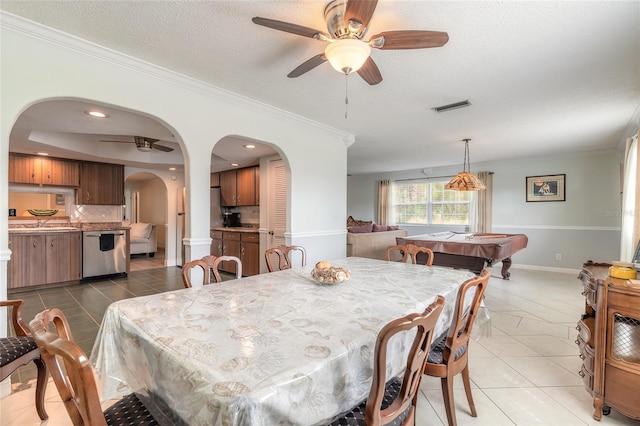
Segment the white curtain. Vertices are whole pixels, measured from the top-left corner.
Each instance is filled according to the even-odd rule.
[[[492,182],[493,172],[480,172],[476,175],[485,185],[487,189],[479,191],[474,191],[471,196],[470,203],[469,226],[469,232],[476,233],[491,233],[492,227]]]
[[[640,188],[638,184],[638,134],[627,140],[627,145],[624,166],[624,179],[622,191],[622,219],[620,259],[624,261],[632,261],[636,245],[640,235],[640,226],[638,214],[637,203],[640,199],[638,195]]]
[[[378,203],[378,213],[377,224],[382,225],[389,225],[389,217],[390,197],[391,193],[390,188],[390,180],[383,180],[379,182]]]

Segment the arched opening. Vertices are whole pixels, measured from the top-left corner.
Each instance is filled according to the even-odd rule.
[[[119,224],[124,220],[154,223],[155,233],[162,256],[150,258],[147,251],[147,259],[152,259],[155,265],[163,267],[176,265],[176,228],[178,221],[176,215],[178,194],[182,194],[185,184],[183,147],[177,133],[167,124],[156,118],[144,113],[86,99],[44,99],[25,108],[14,124],[10,135],[9,154],[40,159],[39,154],[47,154],[46,158],[71,162],[81,165],[85,163],[101,163],[117,165],[124,168],[121,178],[127,180],[119,183],[107,178],[99,181],[97,191],[106,192],[118,185],[119,200],[107,202],[103,204],[87,202],[78,195],[80,189],[78,184],[16,183],[9,178],[9,203],[19,201],[21,209],[29,203],[39,203],[41,198],[57,203],[57,209],[74,224],[89,223],[108,223]],[[136,194],[138,204],[137,217],[132,218],[132,193]],[[103,112],[106,117],[98,118],[89,115],[93,111]],[[37,205],[32,208],[50,208]]]
[[[123,220],[132,226],[130,234],[130,270],[135,271],[162,268],[167,266],[166,257],[168,235],[168,196],[167,187],[163,180],[153,173],[145,172],[137,172],[126,177],[124,186],[125,200]]]
[[[264,251],[272,246],[285,243],[284,238],[288,208],[286,194],[290,176],[284,165],[286,158],[276,146],[270,143],[230,134],[220,140],[213,146],[211,168],[210,220],[212,244],[210,253],[217,256],[224,255],[238,256],[243,263],[243,273],[248,276],[266,272],[266,265],[264,261]],[[274,161],[282,164],[283,173],[275,177],[273,165]],[[235,266],[222,263],[222,270],[233,274]],[[249,241],[236,242],[240,231],[244,233],[244,238]]]

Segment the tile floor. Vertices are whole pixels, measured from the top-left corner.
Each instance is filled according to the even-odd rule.
[[[486,295],[486,302],[491,318],[491,336],[479,335],[470,347],[470,371],[478,418],[470,417],[460,379],[455,382],[455,396],[458,425],[638,425],[637,421],[625,417],[614,410],[599,423],[592,419],[592,402],[577,373],[581,364],[576,343],[576,322],[584,308],[581,285],[576,275],[512,269],[511,281],[499,279],[499,268],[495,268]],[[165,268],[130,273],[129,278],[20,295],[27,299],[26,319],[46,306],[60,306],[70,317],[72,330],[81,347],[89,350],[106,306],[112,301],[181,287],[180,268]],[[19,382],[12,395],[0,401],[0,425],[67,425],[71,424],[53,385],[48,386],[46,402],[50,420],[40,423],[33,405],[33,390]],[[439,379],[425,377],[422,384],[416,424],[421,426],[446,424]]]

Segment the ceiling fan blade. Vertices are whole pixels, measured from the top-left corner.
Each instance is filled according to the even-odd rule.
[[[372,47],[384,50],[397,49],[414,49],[440,47],[447,43],[449,39],[447,32],[412,30],[402,30],[398,31],[391,31],[379,33],[371,38],[370,43]]]
[[[311,58],[300,65],[288,74],[287,77],[292,78],[298,77],[303,74],[324,63],[327,59],[323,52]]]
[[[282,31],[311,38],[322,40],[327,40],[330,38],[327,34],[315,29],[291,23],[265,18],[255,17],[251,19],[255,24]]]
[[[121,143],[134,143],[134,141],[130,141],[116,140],[99,140],[99,142],[104,142]]]
[[[380,83],[383,79],[379,70],[379,69],[373,59],[370,56],[365,63],[357,72],[368,84],[373,85]]]
[[[348,0],[345,13],[346,22],[347,26],[350,20],[360,22],[362,25],[362,29],[364,29],[368,26],[377,5],[377,0]]]
[[[162,145],[158,145],[154,143],[153,143],[151,147],[153,149],[159,150],[165,152],[170,152],[174,150],[173,148],[167,147]]]

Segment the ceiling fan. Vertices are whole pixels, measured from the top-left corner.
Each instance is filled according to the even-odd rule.
[[[161,140],[139,136],[132,136],[133,140],[100,140],[100,142],[128,143],[134,143],[139,151],[145,152],[149,152],[153,149],[165,152],[170,152],[175,149],[161,145],[155,144]]]
[[[328,60],[335,70],[346,74],[356,71],[370,86],[382,82],[382,76],[376,64],[370,55],[371,47],[382,50],[399,49],[415,49],[440,47],[447,43],[449,38],[447,32],[414,30],[387,31],[375,35],[367,41],[362,41],[376,7],[378,0],[333,0],[325,8],[324,14],[329,34],[310,28],[291,23],[260,17],[255,17],[251,20],[256,24],[329,43],[324,52],[313,57],[300,65],[287,75],[291,78],[295,78],[311,70]]]

